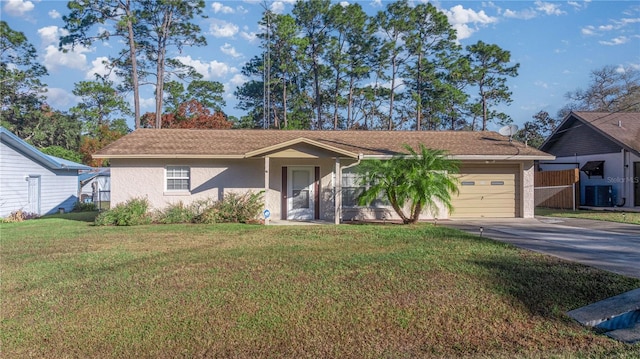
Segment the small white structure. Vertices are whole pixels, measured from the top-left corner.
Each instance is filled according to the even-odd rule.
[[[110,202],[110,168],[104,167],[99,168],[94,168],[87,172],[84,172],[79,175],[80,186],[81,186],[80,200],[85,203],[92,202],[99,206],[105,202]]]
[[[51,214],[62,211],[71,211],[78,200],[79,188],[78,174],[79,170],[90,170],[91,167],[56,157],[44,154],[5,128],[0,127],[0,218],[8,217],[12,212],[21,210],[27,213],[41,215]]]

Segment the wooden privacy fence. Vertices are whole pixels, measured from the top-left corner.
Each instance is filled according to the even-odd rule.
[[[579,168],[566,170],[552,171],[535,172],[534,178],[535,198],[535,206],[542,207],[562,209],[569,209],[576,210],[580,198],[579,187]]]

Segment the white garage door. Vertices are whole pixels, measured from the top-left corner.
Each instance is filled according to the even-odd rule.
[[[459,195],[454,195],[452,203],[454,210],[450,217],[455,218],[486,217],[501,218],[512,218],[518,215],[517,207],[518,199],[516,188],[518,179],[517,172],[517,168],[511,167],[494,167],[496,168],[461,169],[459,189]]]

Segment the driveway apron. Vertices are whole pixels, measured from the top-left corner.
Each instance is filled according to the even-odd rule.
[[[568,260],[577,262],[631,277],[640,278],[640,225],[627,224],[568,218],[539,217],[534,219],[508,219],[502,220],[490,219],[456,220],[446,221],[444,225],[512,244],[519,247],[551,255]]]

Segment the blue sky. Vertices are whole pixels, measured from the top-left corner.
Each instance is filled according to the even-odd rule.
[[[542,109],[555,116],[558,110],[566,104],[565,93],[588,86],[590,71],[609,65],[620,68],[629,67],[640,71],[640,1],[571,1],[430,1],[447,15],[451,24],[457,29],[460,43],[464,46],[481,41],[498,45],[503,49],[511,52],[513,63],[520,63],[519,76],[508,81],[508,85],[513,92],[511,105],[500,108],[520,125]],[[39,60],[49,69],[49,76],[43,79],[49,88],[48,102],[55,109],[65,110],[78,103],[72,91],[76,82],[93,79],[95,72],[104,74],[103,58],[117,53],[120,45],[114,40],[64,53],[58,51],[58,40],[63,31],[62,15],[67,14],[66,1],[0,0],[0,18],[8,23],[12,29],[23,32],[38,50]],[[196,68],[207,80],[218,81],[225,85],[226,113],[239,117],[244,114],[235,107],[233,90],[247,80],[240,72],[244,63],[261,52],[255,34],[260,31],[257,24],[263,10],[263,0],[231,1],[207,1],[205,12],[208,18],[198,20],[209,45],[205,47],[186,48],[181,54],[171,54]],[[275,13],[290,13],[296,0],[265,1]],[[383,9],[387,2],[383,0],[366,0],[358,2],[371,14]],[[142,94],[143,112],[153,111],[154,100],[151,87],[146,87]],[[495,130],[499,127],[494,125],[489,128]]]

